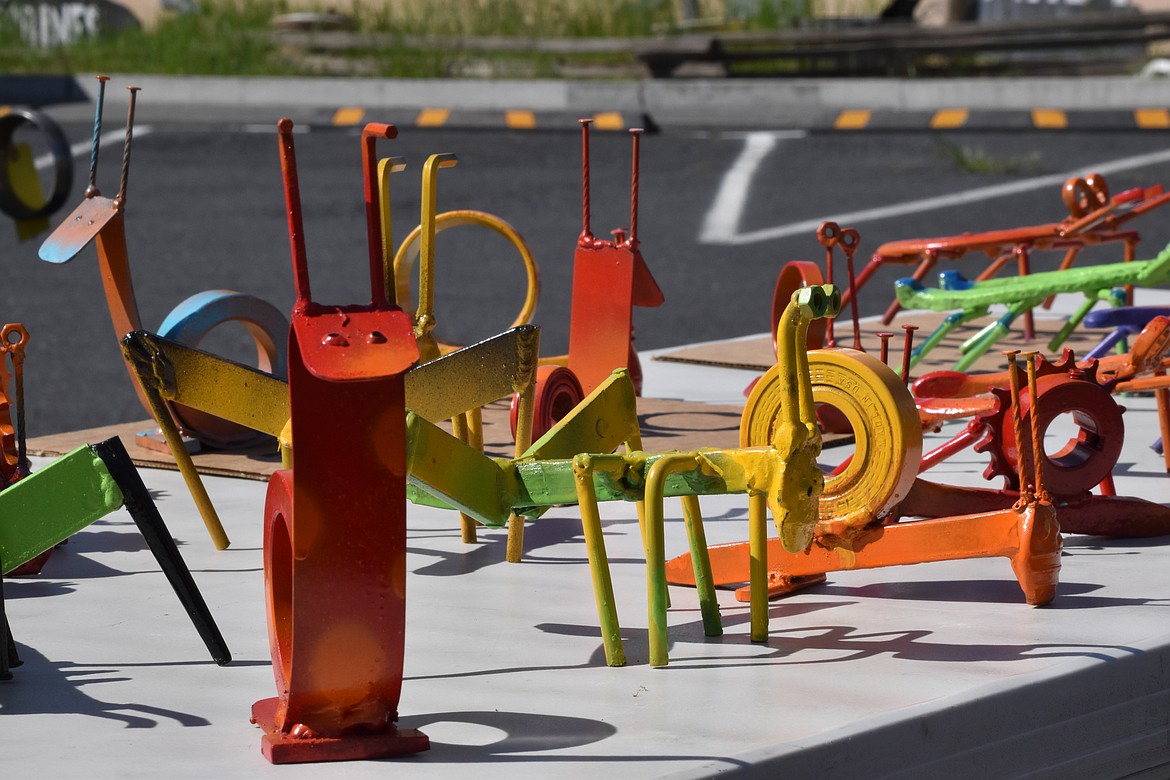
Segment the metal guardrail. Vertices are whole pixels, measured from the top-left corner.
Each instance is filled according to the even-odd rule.
[[[655,77],[670,77],[684,64],[699,63],[720,66],[726,75],[912,75],[933,69],[950,74],[1009,68],[1033,73],[1052,66],[1057,59],[1064,70],[1130,62],[1144,57],[1144,46],[1153,41],[1170,39],[1170,13],[1136,14],[1086,14],[1067,19],[987,23],[965,22],[930,29],[909,23],[891,22],[834,30],[682,36],[639,48],[638,57]],[[1084,54],[1076,59],[1041,56],[1059,51]]]

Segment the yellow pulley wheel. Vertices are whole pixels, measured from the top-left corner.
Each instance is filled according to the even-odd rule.
[[[849,349],[811,350],[808,355],[814,403],[831,405],[846,417],[855,435],[855,453],[840,472],[828,476],[819,503],[820,532],[837,534],[869,524],[904,498],[915,479],[922,457],[922,431],[912,395],[888,366],[868,354]],[[767,446],[771,441],[782,401],[777,366],[773,366],[758,380],[749,397],[741,419],[740,446]]]
[[[516,249],[524,266],[527,286],[525,300],[511,328],[529,324],[534,316],[540,293],[539,269],[533,256],[522,236],[506,221],[489,213],[473,210],[454,210],[438,214],[435,218],[435,234],[447,229],[462,226],[476,226],[489,229],[505,237]],[[399,247],[393,261],[396,302],[398,306],[408,311],[413,308],[411,292],[411,278],[415,261],[420,253],[423,226],[415,227]],[[432,318],[434,312],[427,312]]]

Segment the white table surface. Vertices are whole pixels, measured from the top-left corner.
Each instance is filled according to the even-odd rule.
[[[481,530],[479,545],[463,545],[454,513],[411,506],[408,513],[408,622],[400,726],[421,728],[431,739],[430,751],[404,759],[272,767],[260,754],[260,730],[248,723],[252,702],[275,695],[266,631],[261,542],[264,483],[209,477],[208,488],[234,543],[228,551],[214,551],[177,472],[142,472],[233,652],[234,662],[223,669],[212,663],[129,517],[121,511],[96,523],[58,551],[38,578],[6,580],[8,614],[24,665],[0,689],[0,778],[196,778],[701,777],[715,775],[808,778],[1170,777],[1170,539],[1120,540],[1067,536],[1057,598],[1046,608],[1026,607],[1006,559],[971,560],[831,574],[827,583],[772,603],[769,642],[749,642],[747,605],[720,591],[725,636],[705,639],[693,590],[671,587],[669,667],[648,667],[643,557],[633,505],[601,506],[629,666],[606,668],[579,521],[574,507],[558,508],[528,527],[524,563],[505,563],[503,530]],[[1126,398],[1128,439],[1117,473],[1117,492],[1166,503],[1170,495],[1161,457],[1149,449],[1157,425],[1152,398]],[[644,360],[647,394],[735,403],[751,373]],[[746,539],[746,502],[741,496],[702,499],[710,542]],[[930,472],[933,479],[979,485],[985,457],[969,451]],[[667,502],[667,556],[686,550],[679,506]]]

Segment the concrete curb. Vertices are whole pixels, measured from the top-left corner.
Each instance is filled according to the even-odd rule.
[[[963,79],[927,80],[891,79],[789,80],[683,79],[622,82],[541,80],[383,79],[184,77],[126,74],[113,76],[112,84],[141,86],[153,106],[211,106],[238,109],[331,112],[350,107],[375,115],[418,114],[429,108],[468,115],[519,113],[571,116],[612,113],[678,127],[833,127],[837,129],[896,128],[898,120],[879,120],[841,128],[841,115],[879,117],[906,114],[909,121],[928,129],[932,123],[913,118],[916,113],[929,118],[940,111],[991,112],[1114,112],[1165,111],[1170,108],[1170,79],[1123,77]],[[98,89],[95,78],[65,77],[0,77],[0,103],[48,104],[94,98]],[[109,89],[107,99],[111,105],[125,105],[125,90]],[[1130,123],[1145,127],[1139,119]],[[1007,126],[1020,126],[1014,119]]]

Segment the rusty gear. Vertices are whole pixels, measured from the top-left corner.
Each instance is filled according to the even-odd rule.
[[[1086,494],[1110,474],[1120,454],[1124,438],[1123,409],[1109,393],[1109,382],[1098,382],[1095,360],[1084,366],[1067,368],[1072,356],[1067,352],[1057,364],[1049,364],[1037,381],[1038,394],[1042,400],[1039,424],[1042,433],[1062,414],[1071,414],[1078,431],[1058,452],[1043,454],[1045,484],[1054,499],[1069,499]],[[996,411],[987,415],[988,436],[973,448],[990,455],[990,462],[984,473],[984,478],[1003,477],[1006,490],[1020,491],[1018,472],[1019,462],[1013,421],[1007,413],[1006,392],[1001,390],[997,395],[1000,402]],[[1032,399],[1025,395],[1021,400],[1021,424],[1025,431],[1030,431]],[[1030,436],[1024,436],[1024,455],[1027,460],[1025,473],[1033,473]]]

